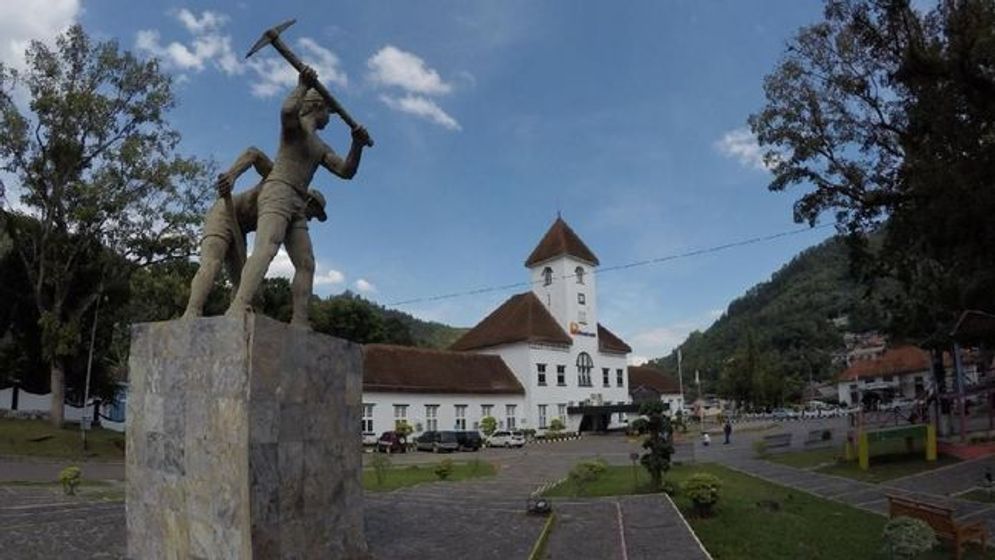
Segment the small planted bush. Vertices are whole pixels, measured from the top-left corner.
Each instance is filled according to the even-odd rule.
[[[497,421],[494,417],[490,416],[486,416],[480,420],[479,426],[480,430],[484,435],[489,437],[496,431],[497,425]]]
[[[595,482],[603,476],[607,469],[604,463],[600,461],[584,461],[574,466],[568,474],[568,479],[575,489],[575,495],[579,495],[583,494],[591,483]]]
[[[434,472],[439,479],[440,480],[447,480],[453,471],[453,464],[452,460],[448,459],[444,459],[438,464],[434,470]]]
[[[553,418],[549,424],[548,431],[556,434],[565,430],[566,426],[560,418]]]
[[[69,466],[60,471],[59,480],[66,495],[76,495],[76,490],[82,480],[81,475],[82,475],[80,467],[75,466]]]
[[[908,517],[900,516],[889,520],[884,529],[882,535],[885,553],[890,553],[892,558],[906,560],[911,560],[923,553],[930,550],[938,544],[934,531],[927,523],[919,519]]]
[[[386,482],[387,473],[391,466],[391,462],[388,456],[377,453],[373,455],[370,461],[371,467],[373,468],[376,481],[378,486],[382,486]]]
[[[715,505],[719,499],[721,484],[719,477],[706,473],[696,473],[689,478],[684,484],[683,491],[690,499],[693,503],[695,514],[701,517],[708,517],[713,514]]]

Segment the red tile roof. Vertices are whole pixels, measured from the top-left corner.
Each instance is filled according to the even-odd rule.
[[[525,266],[529,267],[547,260],[563,255],[569,255],[596,266],[600,263],[598,259],[580,238],[559,216],[526,260]]]
[[[499,356],[380,344],[369,344],[364,346],[364,369],[363,390],[370,392],[450,393],[465,394],[524,394],[524,388]]]
[[[641,386],[650,388],[661,394],[678,394],[680,391],[678,380],[672,376],[656,369],[644,366],[628,366],[628,384],[630,394]]]
[[[839,374],[838,379],[842,381],[852,381],[862,378],[895,375],[903,375],[928,371],[931,367],[931,359],[927,352],[915,346],[903,346],[886,350],[881,356],[875,359],[863,360],[858,360],[845,370]]]
[[[450,350],[461,351],[472,350],[523,341],[565,345],[572,345],[573,340],[556,321],[539,299],[531,291],[513,296],[450,346]]]
[[[602,352],[627,354],[632,351],[631,347],[621,339],[599,323],[597,326],[597,333],[599,344],[599,350]]]

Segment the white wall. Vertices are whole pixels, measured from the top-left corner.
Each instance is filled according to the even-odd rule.
[[[438,405],[437,414],[437,430],[454,430],[456,425],[456,412],[455,405],[467,405],[466,428],[470,430],[477,428],[482,417],[482,405],[490,405],[494,408],[492,414],[502,427],[506,426],[506,405],[515,405],[516,427],[521,428],[522,417],[525,411],[524,400],[521,395],[505,394],[488,395],[472,394],[434,394],[387,392],[363,392],[363,405],[373,404],[373,433],[377,434],[394,429],[395,414],[394,405],[407,405],[406,418],[409,425],[416,430],[415,434],[427,430],[426,413],[426,405]]]
[[[49,412],[51,407],[51,393],[43,394],[34,394],[21,389],[18,393],[18,411],[33,412]],[[93,406],[77,407],[70,405],[64,405],[64,420],[71,422],[78,422],[85,416],[93,418]],[[0,410],[11,410],[13,389],[9,388],[0,391]],[[125,423],[112,422],[101,418],[101,427],[120,432],[125,431]]]

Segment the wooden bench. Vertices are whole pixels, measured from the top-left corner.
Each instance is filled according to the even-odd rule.
[[[779,433],[777,434],[765,435],[763,438],[767,448],[786,447],[790,447],[792,433]]]
[[[828,447],[833,445],[832,436],[832,429],[818,429],[816,430],[810,430],[807,437],[803,442],[805,447],[807,448]],[[829,438],[824,440],[823,434],[829,432]]]
[[[890,517],[905,516],[919,519],[927,523],[935,532],[938,538],[946,539],[953,542],[954,557],[959,560],[962,556],[964,544],[971,541],[978,541],[983,551],[987,545],[987,530],[981,521],[958,523],[953,516],[953,509],[900,496],[888,495]]]

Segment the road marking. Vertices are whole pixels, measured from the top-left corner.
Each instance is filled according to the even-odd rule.
[[[619,532],[621,553],[622,555],[622,560],[628,560],[627,552],[627,548],[624,531],[623,517],[620,503],[617,499],[615,503],[617,511],[617,517]]]

